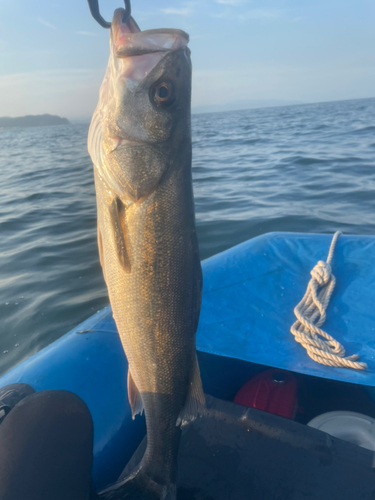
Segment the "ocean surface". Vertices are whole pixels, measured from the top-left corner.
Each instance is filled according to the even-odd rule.
[[[193,170],[197,225],[202,260],[247,239],[271,231],[286,231],[330,233],[340,230],[348,234],[375,234],[375,99],[358,100],[197,115],[193,115]],[[96,212],[93,170],[86,146],[88,124],[24,129],[0,130],[0,373],[4,372],[55,340],[108,303],[108,299],[98,258],[96,238]]]

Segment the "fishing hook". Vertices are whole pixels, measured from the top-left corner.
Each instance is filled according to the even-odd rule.
[[[88,3],[90,11],[94,19],[104,28],[109,28],[111,27],[111,23],[106,21],[105,20],[101,15],[99,9],[99,5],[98,0],[88,0]],[[125,12],[122,20],[124,24],[127,20],[128,20],[131,15],[131,1],[129,0],[124,0],[125,8]]]

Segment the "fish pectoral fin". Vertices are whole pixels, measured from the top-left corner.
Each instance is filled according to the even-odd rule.
[[[134,421],[136,414],[142,414],[143,410],[143,404],[140,393],[132,377],[131,372],[129,367],[128,371],[127,386],[129,402],[131,406],[132,410],[132,418]]]
[[[97,238],[99,254],[99,258],[101,266],[103,271],[104,279],[105,279],[104,257],[103,252],[103,243],[101,230],[100,229],[99,222],[98,220],[97,227]]]
[[[128,234],[126,224],[126,219],[125,208],[120,199],[116,198],[112,201],[109,209],[114,240],[117,255],[122,268],[129,274],[131,270],[131,265],[128,242]]]
[[[178,426],[185,422],[189,422],[195,419],[200,415],[204,414],[206,407],[205,400],[205,396],[203,391],[199,368],[198,362],[196,354],[194,354],[194,362],[189,389],[185,405],[178,417],[176,424]]]

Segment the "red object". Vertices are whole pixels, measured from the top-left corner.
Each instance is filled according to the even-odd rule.
[[[235,403],[264,411],[290,419],[294,419],[298,410],[298,386],[296,377],[292,373],[285,371],[272,369],[260,373],[244,384],[237,394],[234,400]]]

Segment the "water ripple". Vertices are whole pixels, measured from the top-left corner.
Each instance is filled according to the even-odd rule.
[[[198,233],[202,259],[257,235],[272,231],[333,232],[339,229],[346,233],[375,234],[375,99],[199,115],[193,117],[193,173]],[[108,299],[98,258],[96,238],[96,212],[92,165],[86,149],[87,125],[68,126],[0,131],[0,233],[2,237],[0,243],[0,373],[56,339],[107,303]]]

